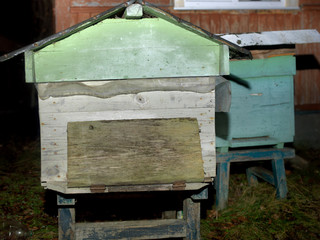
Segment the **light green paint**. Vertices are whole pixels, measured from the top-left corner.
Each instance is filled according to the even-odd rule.
[[[30,68],[26,69],[27,82],[50,82],[117,79],[152,78],[166,77],[201,76],[210,76],[221,75],[221,69],[225,75],[228,71],[226,58],[227,50],[215,42],[186,30],[160,18],[146,18],[138,20],[116,19],[107,19],[46,47],[34,52],[34,69]],[[26,53],[26,66],[31,64],[32,59]],[[34,70],[34,74],[28,72]]]
[[[31,80],[32,83],[35,78],[34,63],[34,55],[33,51],[26,51],[25,54],[25,71],[26,81]]]
[[[265,59],[259,59],[244,61],[230,61],[230,70],[231,74],[237,77],[241,78],[245,78],[269,76],[295,75],[296,71],[295,58],[292,56],[279,56],[281,57],[276,57]]]
[[[294,133],[294,95],[293,76],[295,73],[295,58],[291,56],[277,57],[265,59],[237,61],[230,61],[231,74],[239,78],[241,81],[231,81],[231,86],[232,98],[230,111],[227,113],[216,113],[216,145],[218,148],[235,147],[242,147],[268,145],[275,145],[281,143],[293,141]]]
[[[229,61],[229,47],[225,45],[220,45],[220,53],[221,51],[220,58],[220,75],[229,75],[230,71],[229,66],[230,66]]]

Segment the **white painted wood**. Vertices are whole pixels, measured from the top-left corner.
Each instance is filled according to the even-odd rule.
[[[70,190],[65,187],[61,187],[67,180],[67,161],[68,157],[67,148],[67,122],[86,121],[113,120],[148,119],[177,118],[196,118],[199,125],[203,162],[205,177],[215,177],[215,129],[214,124],[215,118],[214,101],[214,91],[209,93],[199,93],[187,92],[170,91],[166,92],[145,92],[137,94],[133,94],[121,95],[105,99],[89,96],[75,96],[51,98],[44,100],[39,99],[39,109],[41,132],[41,150],[42,172],[41,177],[42,185],[50,189],[59,190],[66,193],[71,191],[73,193],[90,192],[90,189],[74,189]]]
[[[59,182],[63,181],[67,181],[67,163],[66,159],[65,161],[61,160],[63,159],[57,160],[52,159],[51,161],[42,161],[41,164],[41,179],[42,185],[44,185],[49,181],[55,181]]]
[[[62,134],[66,134],[66,125],[68,122],[85,121],[113,120],[147,119],[166,118],[197,118],[202,133],[209,131],[214,133],[214,125],[211,126],[207,124],[214,124],[214,109],[208,108],[197,108],[195,109],[166,109],[144,110],[113,111],[87,112],[78,112],[50,113],[40,113],[40,120],[42,129],[48,129],[46,133],[46,138],[49,136],[59,136]],[[204,121],[208,121],[207,123]]]
[[[41,110],[41,113],[49,112],[53,113],[58,112],[94,112],[116,110],[129,110],[152,109],[167,109],[214,108],[214,92],[206,93],[181,92],[175,91],[170,91],[166,92],[160,91],[162,92],[144,92],[137,94],[120,95],[110,98],[99,98],[91,96],[75,96],[52,98],[44,100],[39,99],[39,106]]]
[[[270,31],[258,33],[231,34],[227,34],[219,36],[225,39],[242,47],[250,46],[265,45],[274,45],[293,44],[320,43],[320,35],[318,31],[314,29],[307,29],[305,30],[298,30],[276,31]]]
[[[105,120],[128,119],[162,118],[189,117],[196,117],[198,120],[200,132],[201,145],[204,164],[205,177],[215,177],[215,135],[214,120],[214,111],[211,109],[196,109],[192,110],[188,109],[180,110],[171,110],[164,113],[163,110],[143,111],[145,113],[134,111],[118,112],[120,111],[99,112],[98,117],[94,114],[84,113],[57,113],[55,114],[41,113],[41,136],[47,136],[41,139],[41,150],[42,168],[46,169],[42,176],[42,181],[60,181],[66,178],[67,150],[67,123],[73,121],[84,121]],[[52,165],[52,162],[62,162],[64,169],[61,169],[60,164]],[[56,172],[56,176],[47,173],[50,172]]]

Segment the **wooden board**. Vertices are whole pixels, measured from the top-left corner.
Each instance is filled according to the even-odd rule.
[[[40,113],[41,135],[41,179],[43,186],[47,186],[47,182],[63,182],[67,180],[66,174],[67,168],[67,123],[77,121],[86,121],[139,119],[176,118],[184,117],[191,118],[197,117],[200,131],[200,137],[203,154],[205,177],[215,177],[215,145],[214,110],[210,108],[172,109],[143,109],[139,110],[103,111],[97,112],[91,111],[92,106],[90,99],[94,97],[87,98],[87,104],[83,106],[83,109],[79,109],[79,112],[60,112],[59,106],[65,104],[62,97],[60,104],[53,104],[51,99],[43,101],[39,99],[41,109],[51,109],[51,113]],[[100,106],[102,106],[102,102],[109,103],[104,99],[100,99]],[[54,111],[56,106],[59,111]],[[71,109],[73,105],[68,106]]]
[[[39,109],[41,132],[41,181],[43,186],[53,190],[65,193],[90,193],[90,188],[68,188],[66,183],[67,179],[67,126],[68,122],[112,120],[147,119],[174,118],[197,118],[198,124],[202,151],[203,167],[205,174],[205,178],[209,179],[215,176],[215,130],[214,126],[215,118],[215,91],[208,93],[202,93],[171,91],[158,91],[154,92],[143,92],[136,94],[130,94],[120,95],[105,99],[91,96],[83,96],[51,97],[44,100],[39,98]],[[162,190],[171,190],[171,184],[165,185],[161,184],[146,187],[146,185],[134,185],[138,188],[126,187],[120,190],[128,191],[131,190],[137,191]],[[203,185],[187,183],[185,189],[199,189]],[[112,189],[107,187],[105,192],[118,191],[120,186],[113,186]],[[200,80],[199,84],[203,84]]]
[[[147,184],[173,183],[178,181],[195,182],[200,182],[204,181],[204,174],[198,124],[196,119],[182,118],[184,119],[149,119],[113,121],[106,121],[72,122],[68,123],[68,187],[85,187],[93,185],[124,185]]]
[[[26,52],[26,82],[90,81],[94,80],[148,78],[198,76],[215,76],[229,74],[228,48],[159,18],[147,18],[138,20],[114,19],[107,19],[33,53]]]

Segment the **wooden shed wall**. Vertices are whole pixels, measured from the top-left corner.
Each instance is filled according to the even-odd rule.
[[[255,32],[279,30],[316,29],[320,32],[320,4],[318,0],[299,0],[300,10],[240,10],[224,11],[220,10],[196,11],[178,11],[173,9],[173,0],[147,0],[152,3],[161,8],[166,10],[183,19],[201,27],[206,30],[216,34],[221,33],[234,33]],[[297,61],[299,64],[299,56],[304,61],[312,59],[315,61],[309,63],[301,69],[298,69],[295,79],[295,104],[297,109],[320,109],[320,43],[311,44],[297,45],[296,49]],[[94,16],[123,2],[123,0],[55,0],[55,16],[56,32],[63,30],[75,24]]]

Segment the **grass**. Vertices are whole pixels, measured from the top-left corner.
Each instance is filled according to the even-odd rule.
[[[0,221],[2,224],[9,223],[24,229],[27,233],[30,239],[57,239],[57,220],[54,209],[48,209],[47,201],[46,197],[47,193],[40,185],[40,160],[39,143],[34,141],[29,143],[19,140],[12,140],[0,146]],[[8,238],[8,227],[1,228],[0,224],[0,239],[4,239]]]
[[[219,213],[215,211],[214,207],[207,209],[206,217],[201,220],[202,239],[206,240],[217,239],[280,239],[320,239],[320,151],[307,151],[300,153],[311,162],[310,167],[302,171],[287,168],[287,181],[289,192],[288,198],[284,200],[277,200],[275,196],[275,189],[269,184],[262,182],[256,187],[247,186],[246,178],[244,171],[231,174],[229,196],[229,207]],[[57,239],[57,211],[55,201],[55,194],[51,194],[40,186],[40,147],[38,141],[30,141],[16,139],[0,144],[0,222],[10,222],[21,223],[28,233],[31,240],[50,239]],[[0,224],[0,239],[5,239],[6,229],[2,229]]]
[[[209,210],[207,218],[202,220],[201,226],[203,239],[268,239],[320,239],[320,174],[319,170],[320,156],[320,151],[311,151],[314,156],[306,156],[312,161],[310,167],[304,171],[292,170],[287,171],[287,181],[289,193],[287,199],[281,200],[277,200],[275,194],[275,189],[269,184],[262,182],[257,186],[251,187],[247,185],[245,173],[237,174],[232,174],[230,179],[229,202],[229,207],[221,212],[217,213],[215,209]]]

